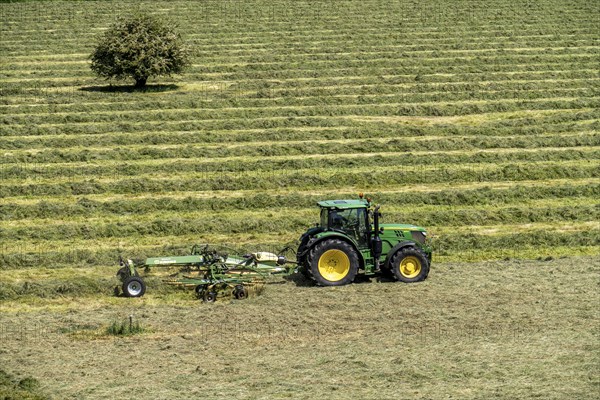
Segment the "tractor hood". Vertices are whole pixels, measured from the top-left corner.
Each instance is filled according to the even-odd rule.
[[[410,224],[380,224],[380,228],[383,228],[385,233],[385,230],[392,230],[397,231],[395,230],[410,231],[415,231],[426,232],[425,228]]]
[[[379,226],[384,229],[381,235],[382,239],[390,241],[390,242],[400,240],[413,240],[417,242],[421,243],[421,245],[426,245],[427,239],[427,233],[425,229],[421,227],[415,225],[407,224],[383,224]]]

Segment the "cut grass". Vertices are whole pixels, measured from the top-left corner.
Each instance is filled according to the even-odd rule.
[[[32,245],[14,246],[6,249],[0,258],[3,269],[19,269],[44,267],[57,268],[68,266],[77,266],[82,268],[101,265],[116,265],[120,255],[139,260],[150,256],[173,255],[189,255],[189,248],[196,243],[208,243],[225,245],[232,249],[232,254],[244,254],[257,251],[279,252],[286,242],[292,245],[297,238],[297,232],[284,230],[271,232],[267,234],[254,234],[259,230],[266,231],[267,227],[252,225],[252,229],[242,229],[236,233],[237,226],[223,232],[193,232],[187,231],[172,235],[173,231],[162,231],[158,236],[150,235],[143,237],[129,236],[121,238],[111,237],[92,241],[54,238],[50,241],[39,241]],[[543,249],[545,256],[564,256],[569,254],[567,248],[575,255],[594,254],[600,242],[600,230],[596,221],[582,223],[548,224],[528,224],[513,226],[480,226],[481,232],[477,232],[474,226],[465,229],[429,227],[429,232],[433,234],[434,264],[439,260],[449,261],[464,260],[463,255],[468,252],[470,261],[502,259],[506,257],[514,258],[533,259],[537,258],[536,247]],[[232,242],[233,234],[237,241]]]
[[[323,196],[290,196],[286,195],[272,196],[259,194],[242,198],[236,197],[228,199],[200,198],[175,199],[169,196],[137,199],[123,199],[115,201],[106,201],[84,198],[69,202],[44,202],[29,206],[6,203],[1,209],[0,227],[9,228],[24,228],[28,226],[52,225],[52,220],[60,216],[61,223],[88,223],[101,224],[113,222],[126,223],[145,222],[167,218],[202,219],[210,220],[215,217],[228,218],[231,211],[236,211],[235,219],[255,218],[264,215],[263,208],[269,208],[269,215],[277,218],[284,217],[305,219],[307,224],[317,218],[316,202]],[[441,193],[425,193],[421,195],[403,196],[391,193],[378,195],[379,203],[383,204],[387,221],[396,221],[414,214],[416,219],[425,218],[430,213],[491,214],[486,217],[490,224],[494,221],[492,213],[507,214],[514,211],[516,219],[505,218],[505,222],[518,222],[518,214],[525,215],[529,209],[534,220],[537,212],[555,213],[573,206],[572,218],[582,217],[580,210],[596,205],[596,198],[600,191],[600,186],[590,186],[577,188],[555,188],[530,194],[527,198],[519,197],[519,204],[513,204],[515,197],[506,191],[474,190],[461,194],[455,191],[445,191]],[[346,196],[342,195],[337,197],[354,198],[357,194],[351,193]],[[431,218],[440,218],[439,226],[447,221],[439,216]],[[553,194],[553,198],[542,197],[549,192]],[[594,219],[594,209],[587,214]],[[494,199],[494,205],[485,202]],[[498,200],[494,196],[507,196]],[[403,205],[398,205],[401,196]],[[444,195],[450,196],[444,199]]]
[[[380,186],[377,191],[369,194],[378,197],[385,196],[386,201],[381,200],[382,203],[389,202],[400,196],[410,204],[416,203],[457,205],[482,203],[493,204],[508,204],[516,199],[538,199],[548,196],[557,198],[584,196],[599,194],[600,178],[584,178],[582,179],[545,179],[517,182],[472,182],[463,184],[441,183],[434,186],[419,184],[396,186]],[[140,203],[152,203],[151,200],[168,202],[172,201],[201,202],[207,205],[212,198],[224,207],[229,201],[237,208],[252,208],[253,204],[269,206],[276,202],[304,206],[312,205],[321,199],[338,197],[351,198],[355,197],[359,188],[347,188],[343,190],[315,190],[299,193],[295,189],[281,188],[264,193],[262,190],[250,189],[220,192],[217,200],[213,191],[200,191],[187,193],[175,192],[166,192],[158,196],[144,192],[129,194],[91,194],[81,198],[59,194],[55,196],[47,196],[42,200],[35,197],[13,197],[3,208],[8,216],[13,205],[33,205],[44,208],[48,202],[53,209],[89,201],[99,203],[136,201]],[[43,212],[32,212],[32,218],[43,216]]]
[[[29,377],[17,378],[4,371],[4,369],[0,369],[0,397],[4,400],[45,400],[50,398],[42,393],[39,389],[39,382],[34,378]]]
[[[5,349],[15,355],[4,367],[35,377],[50,395],[61,397],[120,397],[141,388],[150,396],[221,398],[235,391],[242,398],[311,398],[316,395],[339,400],[359,395],[366,399],[399,398],[442,398],[440,394],[469,399],[486,397],[559,399],[569,397],[593,400],[597,377],[598,345],[596,328],[598,294],[595,286],[600,266],[595,258],[573,258],[540,262],[509,261],[466,265],[462,263],[439,264],[425,283],[410,285],[388,282],[357,284],[340,288],[320,288],[298,285],[293,281],[267,287],[262,295],[241,302],[201,304],[187,291],[178,296],[166,296],[150,292],[142,300],[94,296],[77,299],[23,299],[14,310],[0,314],[7,327],[26,326],[33,318],[46,327],[37,339],[25,342],[10,334],[4,342]],[[130,314],[154,331],[132,338],[97,338],[92,335],[72,335],[78,326],[102,327],[109,321],[126,319]],[[418,382],[398,378],[398,369],[419,377]],[[136,367],[124,362],[120,354],[134,355]],[[94,354],[94,364],[80,362]],[[506,384],[507,375],[522,377]],[[350,374],[357,379],[349,380],[335,377]],[[74,377],[79,384],[63,384]]]
[[[11,375],[0,384],[0,396],[25,397],[18,385],[23,376],[38,381],[40,390],[56,398],[156,398],[325,399],[493,398],[596,399],[598,390],[598,257],[600,253],[598,144],[599,112],[597,9],[595,2],[542,0],[519,7],[505,0],[490,4],[470,1],[410,2],[347,1],[157,2],[151,12],[174,20],[194,50],[191,69],[183,76],[154,82],[147,92],[132,92],[120,83],[96,80],[85,66],[95,38],[115,18],[145,6],[128,0],[116,2],[13,2],[1,4],[0,119],[0,233],[2,249],[0,283],[0,365]],[[409,285],[376,281],[337,288],[316,288],[302,279],[282,280],[243,302],[199,303],[192,293],[161,285],[159,270],[148,277],[148,295],[137,299],[113,297],[118,255],[137,258],[186,253],[193,242],[233,243],[237,249],[277,251],[316,221],[314,202],[326,198],[354,198],[363,191],[384,207],[385,222],[412,222],[427,227],[436,242],[431,274],[424,283]],[[117,321],[116,333],[131,314],[147,331],[135,336],[107,335],[106,328]]]

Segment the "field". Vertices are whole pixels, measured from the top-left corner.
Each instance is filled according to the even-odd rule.
[[[0,3],[0,376],[0,395],[20,390],[44,398],[113,398],[137,392],[138,398],[390,398],[597,398],[600,392],[599,285],[600,225],[600,60],[597,2],[545,0],[533,1],[262,1],[32,1]],[[111,296],[118,255],[134,258],[187,252],[194,243],[222,243],[246,250],[282,248],[318,219],[315,201],[328,198],[353,198],[362,190],[383,206],[384,221],[424,225],[434,237],[434,258],[430,279],[416,286],[373,281],[336,289],[316,288],[297,278],[268,286],[263,294],[242,303],[200,304],[187,292],[174,291],[155,281],[144,299],[128,300]],[[130,82],[107,82],[92,75],[88,60],[97,36],[118,16],[134,10],[148,10],[174,21],[193,52],[193,66],[180,77],[150,79],[147,91],[133,91]],[[146,328],[142,333],[122,338],[106,334],[106,327],[131,315]],[[28,376],[32,387],[15,383]]]

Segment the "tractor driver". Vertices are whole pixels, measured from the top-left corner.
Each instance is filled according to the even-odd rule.
[[[343,216],[334,211],[331,216],[332,225],[331,228],[334,229],[344,230],[345,226],[347,222],[347,219]]]

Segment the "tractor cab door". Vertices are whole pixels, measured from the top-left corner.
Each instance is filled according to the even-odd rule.
[[[354,238],[361,247],[367,247],[369,235],[367,210],[364,208],[356,208],[352,209],[331,209],[329,213],[329,228],[335,230],[341,231]]]

